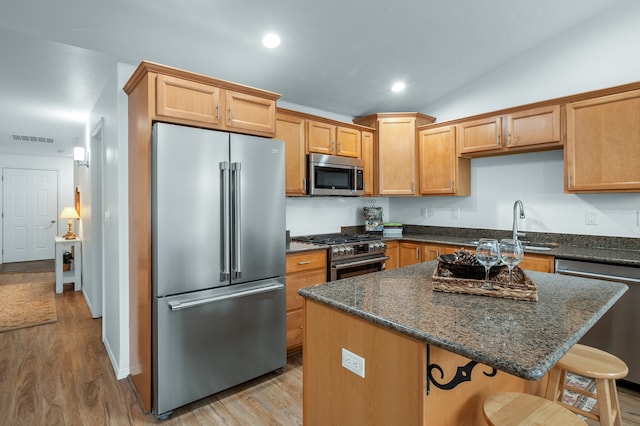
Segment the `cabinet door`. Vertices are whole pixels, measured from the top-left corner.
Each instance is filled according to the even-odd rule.
[[[226,90],[226,127],[230,130],[251,131],[252,134],[260,134],[264,136],[273,137],[276,130],[275,101],[247,94]]]
[[[422,244],[422,261],[424,262],[433,260],[437,259],[440,254],[443,254],[442,247],[438,245]]]
[[[370,196],[374,195],[374,153],[373,155],[374,146],[373,133],[368,131],[363,131],[361,135],[362,153],[362,159],[364,163],[364,185],[365,195]]]
[[[416,195],[416,160],[417,156],[415,118],[380,118],[378,124],[378,195]]]
[[[551,106],[538,108],[510,114],[507,117],[507,127],[506,146],[510,149],[535,145],[557,145],[558,149],[562,147],[560,132],[560,105],[553,105]]]
[[[343,127],[336,127],[336,155],[358,158],[360,158],[361,154],[361,134],[360,130]]]
[[[640,90],[627,92],[568,104],[566,108],[567,116],[567,139],[565,153],[565,187],[568,192],[637,192],[640,188],[640,116]]]
[[[321,122],[311,121],[313,120],[307,120],[306,132],[307,146],[307,152],[311,152],[330,155],[333,155],[335,151],[335,136],[336,126]]]
[[[301,196],[306,195],[306,168],[305,125],[305,120],[294,116],[283,114],[278,114],[276,121],[276,139],[284,140],[285,144],[286,184],[286,196]]]
[[[471,121],[459,124],[458,131],[458,152],[461,154],[484,152],[486,155],[490,151],[500,150],[502,147],[501,143],[502,131],[502,117],[492,117],[490,118]]]
[[[438,128],[419,131],[419,163],[420,185],[420,194],[424,195],[435,194],[451,194],[455,193],[456,178],[456,130],[455,126],[449,126]]]
[[[399,261],[401,267],[413,264],[422,262],[422,244],[415,242],[406,242],[402,241],[399,246]]]
[[[218,125],[220,121],[219,89],[215,87],[179,78],[162,75],[157,75],[156,80],[156,114],[161,117],[174,118],[212,125]]]
[[[399,265],[399,241],[390,241],[386,243],[387,245],[385,253],[389,258],[386,262],[386,270],[396,269]]]

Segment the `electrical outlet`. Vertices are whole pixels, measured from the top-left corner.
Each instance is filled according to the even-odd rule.
[[[640,211],[637,211],[636,214],[637,220],[636,222],[637,226],[640,226]]]
[[[460,209],[458,208],[453,208],[452,211],[452,219],[455,220],[459,220],[460,218]]]
[[[585,224],[588,225],[598,225],[598,215],[597,211],[593,210],[587,210],[585,214]]]
[[[423,218],[427,218],[428,216],[428,208],[424,207],[422,208],[421,209],[421,215]]]
[[[365,359],[349,351],[342,347],[342,367],[343,367],[363,378],[365,377]]]

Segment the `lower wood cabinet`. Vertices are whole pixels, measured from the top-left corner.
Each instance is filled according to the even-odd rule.
[[[525,257],[518,266],[524,270],[531,270],[535,271],[551,273],[555,273],[555,260],[554,256],[544,255],[529,253],[525,253]]]
[[[422,243],[418,242],[406,241],[402,241],[399,245],[399,266],[406,266],[422,262]]]
[[[390,258],[386,262],[385,270],[395,269],[399,267],[399,241],[387,241],[386,244],[386,250],[385,254]]]
[[[286,334],[287,353],[291,353],[302,348],[303,338],[303,299],[298,293],[299,289],[305,287],[325,282],[327,281],[327,264],[326,262],[327,254],[325,249],[309,251],[288,254],[286,258]]]

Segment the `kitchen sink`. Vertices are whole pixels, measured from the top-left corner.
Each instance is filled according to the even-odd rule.
[[[548,251],[559,247],[559,244],[555,243],[549,243],[533,242],[525,240],[520,240],[525,250],[538,251]],[[471,240],[466,242],[466,244],[477,246],[479,240]]]
[[[539,243],[527,241],[521,241],[522,244],[524,249],[532,250],[545,251],[551,250],[557,248],[559,245],[556,243]]]

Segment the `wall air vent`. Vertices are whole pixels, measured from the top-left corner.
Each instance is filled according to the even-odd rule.
[[[48,143],[53,143],[55,142],[54,138],[49,138],[45,137],[35,136],[21,135],[13,134],[12,133],[11,138],[14,142],[25,142]]]

